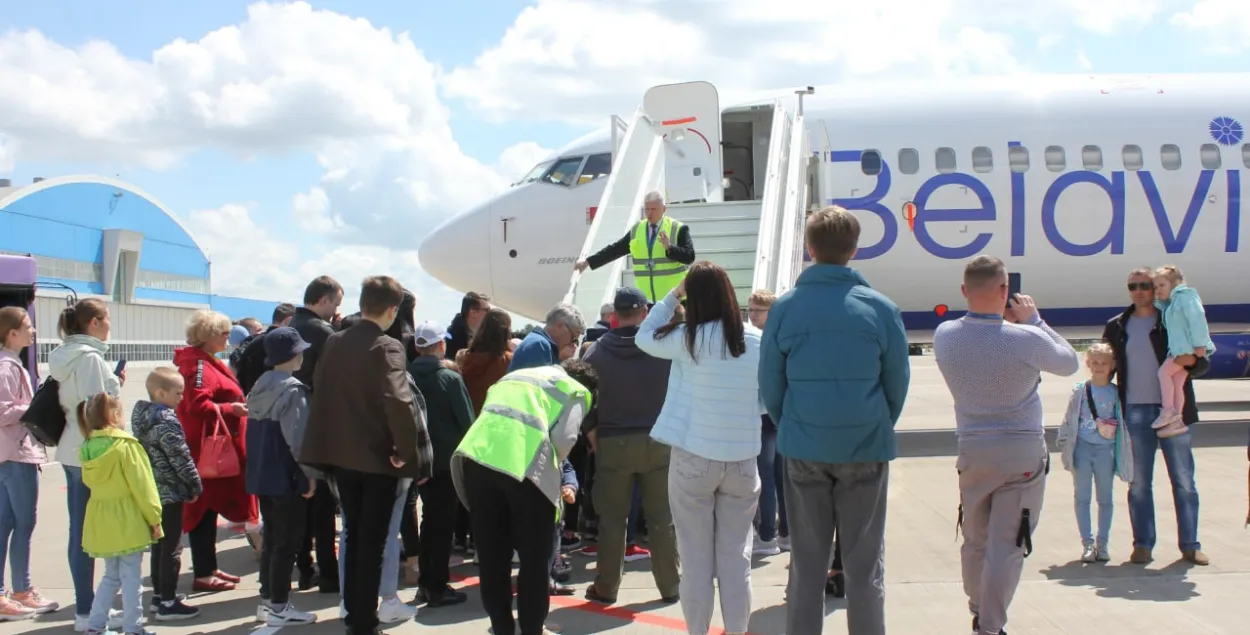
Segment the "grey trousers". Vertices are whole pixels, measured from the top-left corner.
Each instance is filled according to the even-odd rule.
[[[956,464],[961,501],[964,540],[961,550],[963,584],[970,610],[978,618],[979,634],[997,635],[1006,624],[1008,609],[1019,583],[1026,550],[1031,550],[1031,537],[1040,517],[1044,495],[1046,474],[1049,468],[1049,454],[1043,437],[1031,435],[996,435],[984,437],[967,436],[960,439]]]
[[[889,467],[886,462],[835,464],[786,459],[786,492],[792,547],[791,564],[787,593],[787,635],[820,635],[825,617],[825,584],[832,559],[835,525],[841,542],[848,603],[848,628],[850,635],[885,635],[884,544]]]
[[[746,633],[751,613],[752,596],[750,578],[753,541],[753,523],[761,487],[755,457],[739,462],[725,462],[706,459],[674,447],[671,452],[668,477],[669,499],[682,567],[680,585],[681,604],[689,635],[705,635],[709,632],[715,597],[714,581],[719,587],[721,609],[725,632],[730,635]]]

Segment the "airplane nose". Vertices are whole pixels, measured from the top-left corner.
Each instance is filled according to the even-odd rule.
[[[461,292],[474,291],[494,295],[491,278],[488,228],[489,206],[484,205],[447,220],[427,236],[418,248],[418,259],[422,268],[435,279]]]

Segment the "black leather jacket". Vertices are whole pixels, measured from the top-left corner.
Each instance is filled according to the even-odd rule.
[[[1123,313],[1109,320],[1105,327],[1102,339],[1112,347],[1116,361],[1116,368],[1112,375],[1113,379],[1118,378],[1118,386],[1121,403],[1125,403],[1126,399],[1127,381],[1125,376],[1128,368],[1126,357],[1127,334],[1126,325],[1135,308],[1130,305]],[[1193,366],[1188,367],[1189,377],[1184,384],[1185,402],[1182,413],[1182,420],[1187,425],[1191,425],[1199,421],[1197,405],[1191,379],[1203,376],[1209,368],[1210,364],[1206,358],[1198,358]],[[1161,312],[1156,312],[1156,324],[1149,335],[1160,366],[1167,357],[1167,332],[1163,325]]]

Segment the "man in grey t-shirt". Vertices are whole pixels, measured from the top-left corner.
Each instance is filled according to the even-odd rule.
[[[1151,561],[1156,539],[1156,527],[1152,484],[1156,451],[1161,448],[1168,471],[1176,505],[1179,538],[1178,545],[1184,559],[1196,565],[1208,565],[1210,559],[1202,552],[1197,532],[1199,498],[1195,483],[1191,430],[1169,438],[1161,438],[1150,426],[1161,410],[1161,392],[1156,373],[1167,354],[1167,335],[1159,312],[1154,306],[1154,292],[1150,268],[1141,268],[1130,272],[1127,285],[1133,305],[1108,322],[1102,339],[1111,345],[1116,357],[1116,374],[1127,428],[1132,440],[1135,471],[1129,493],[1129,508],[1135,546],[1130,557],[1132,563],[1143,564]],[[1187,380],[1184,388],[1186,397],[1182,420],[1187,426],[1196,423],[1198,416],[1191,381]],[[1191,377],[1203,374],[1209,365],[1208,360],[1182,356],[1177,362],[1187,366]]]

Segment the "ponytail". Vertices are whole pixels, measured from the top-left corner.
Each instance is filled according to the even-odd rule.
[[[108,312],[107,306],[103,301],[93,298],[87,298],[79,301],[73,305],[65,308],[61,313],[58,322],[58,330],[62,337],[86,334],[90,325],[94,320],[105,318]]]

